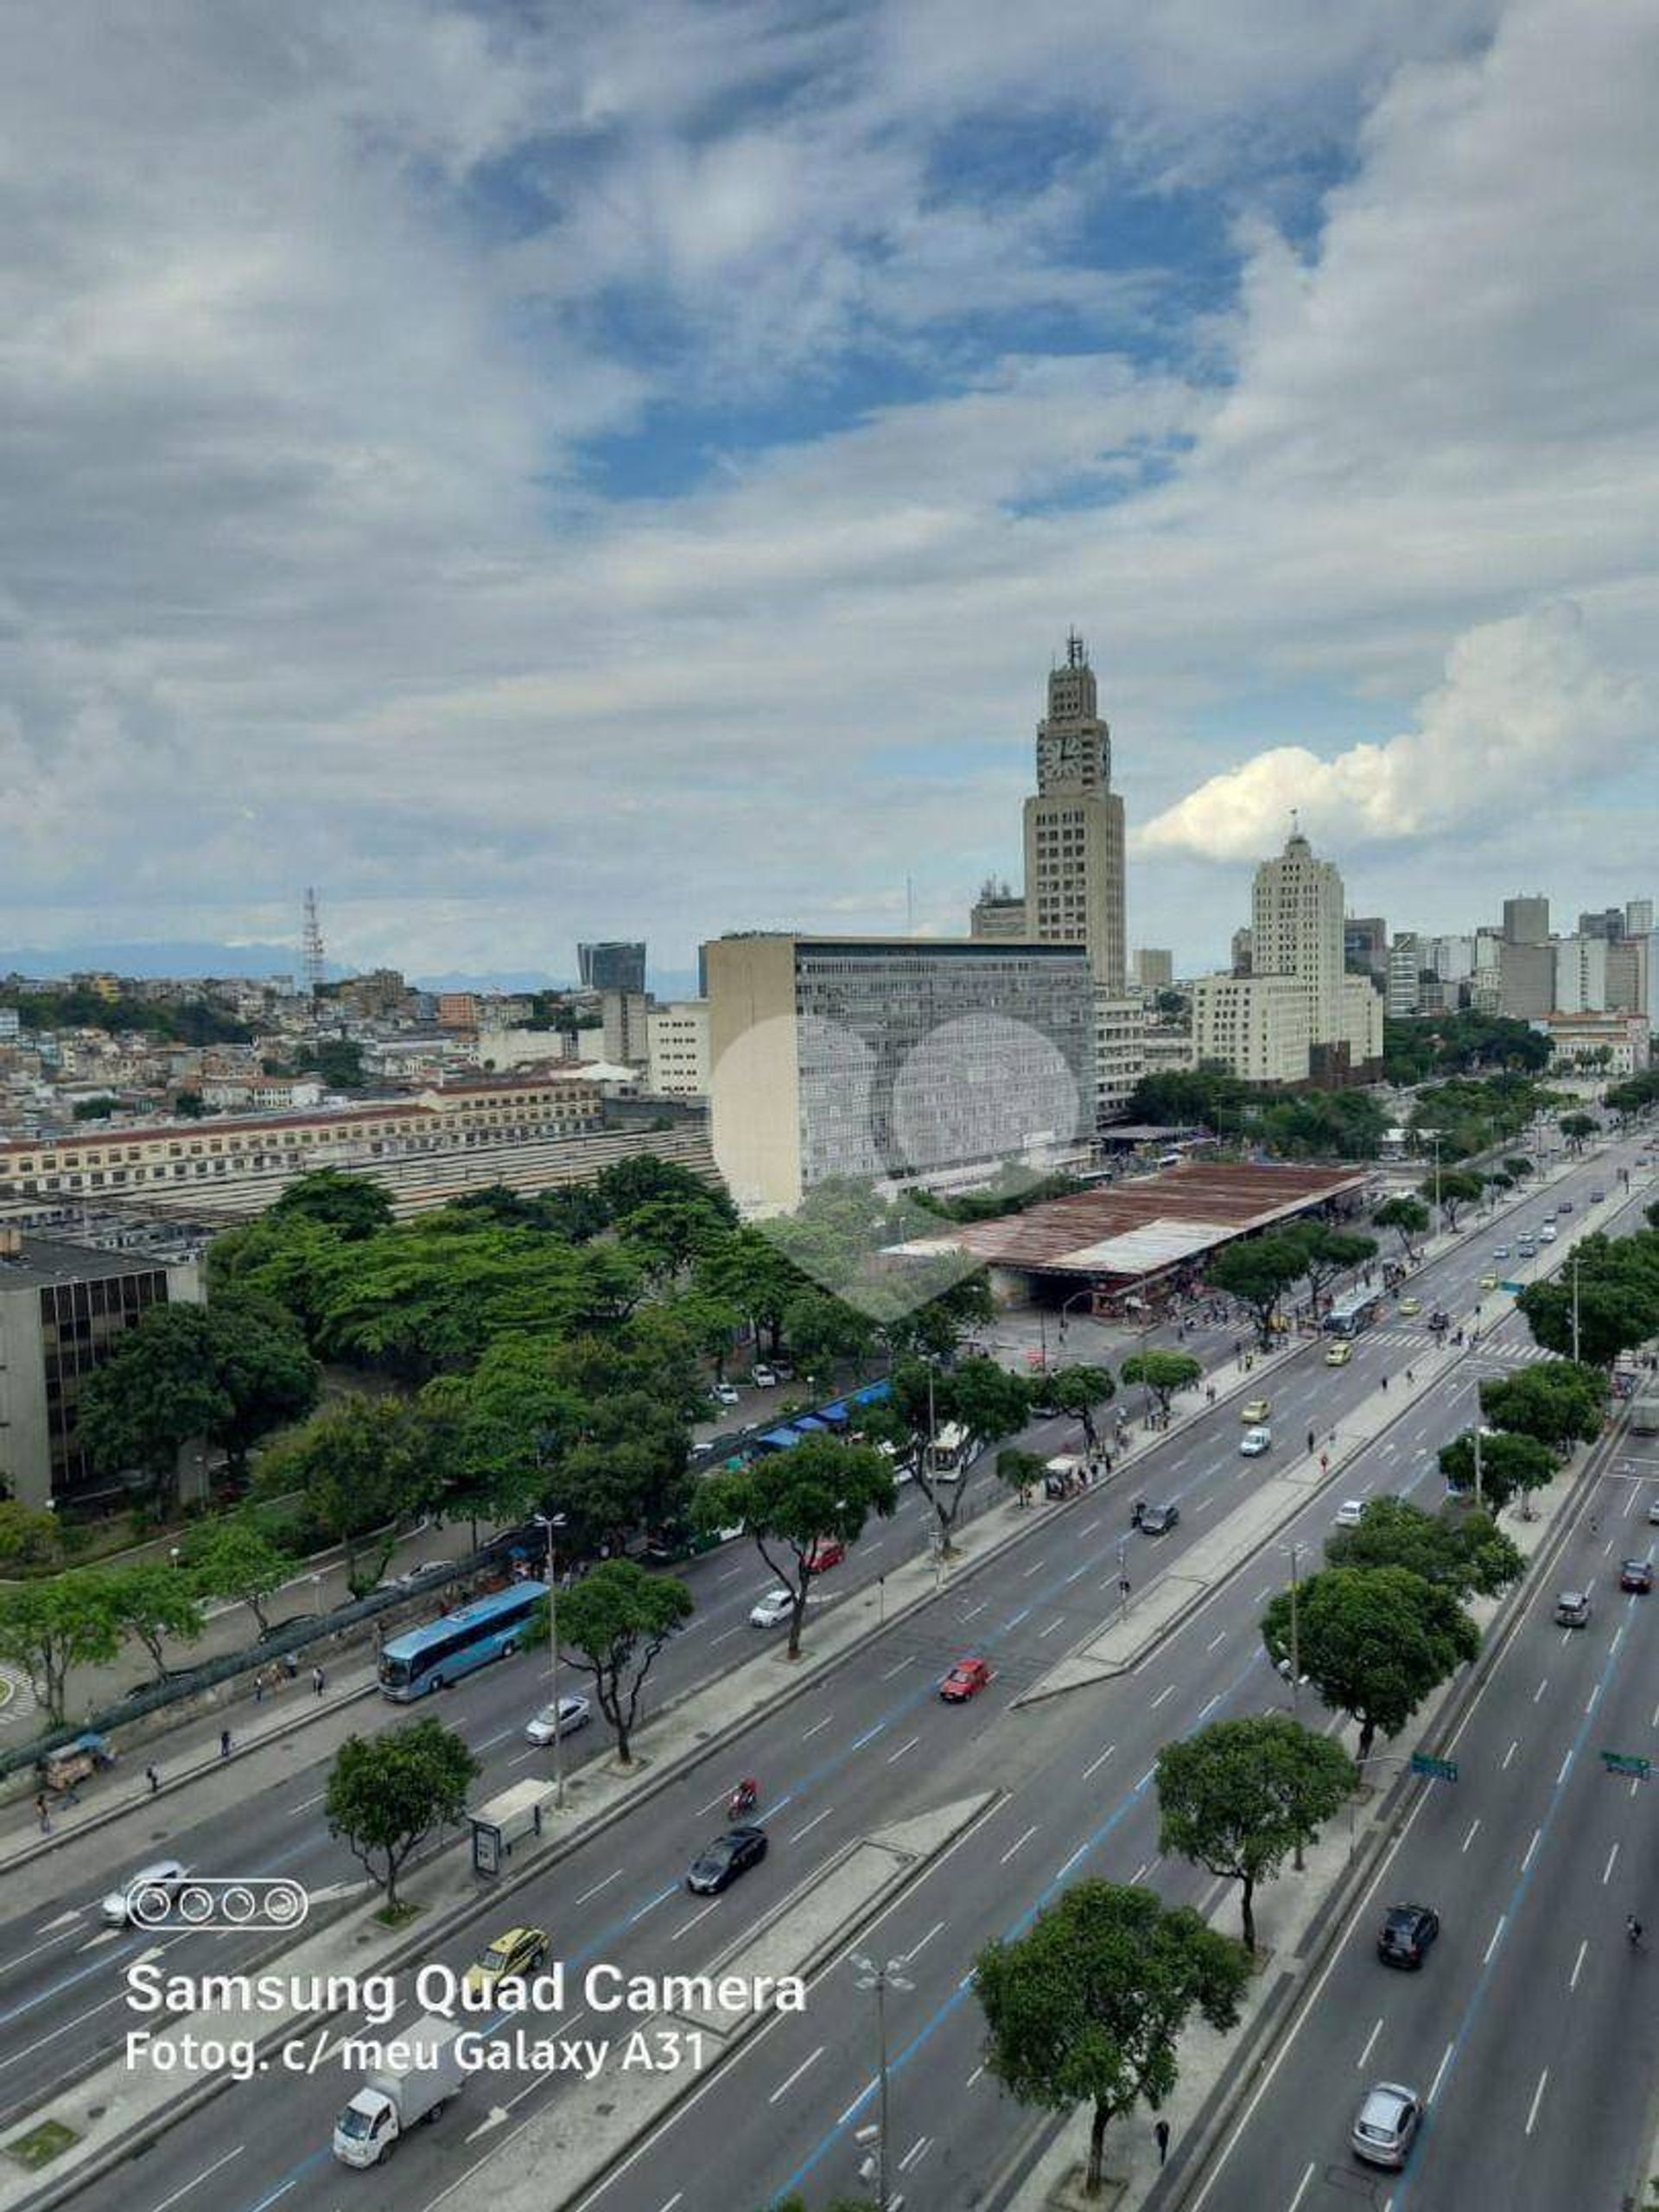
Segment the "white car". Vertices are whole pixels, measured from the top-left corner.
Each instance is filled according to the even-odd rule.
[[[559,1698],[556,1719],[555,1707],[550,1703],[540,1709],[527,1724],[524,1732],[528,1742],[543,1747],[558,1737],[568,1735],[588,1723],[591,1719],[590,1700],[580,1694],[569,1694]]]
[[[750,1379],[754,1387],[765,1389],[774,1387],[780,1379],[776,1371],[767,1365],[757,1364],[752,1369]]]
[[[749,1624],[762,1628],[772,1628],[785,1624],[790,1619],[793,1607],[793,1600],[791,1592],[780,1586],[766,1592],[753,1608],[749,1616]]]
[[[1357,1529],[1362,1524],[1363,1510],[1363,1500],[1350,1499],[1342,1503],[1337,1510],[1334,1525],[1341,1529]]]
[[[709,1402],[728,1408],[737,1406],[741,1402],[740,1392],[734,1385],[723,1382],[710,1386],[708,1392]]]
[[[158,1891],[170,1902],[188,1878],[188,1869],[177,1859],[166,1859],[143,1867],[133,1873],[122,1887],[108,1894],[101,1901],[101,1915],[106,1924],[118,1928],[129,1925],[131,1920],[131,1900],[142,1891]]]
[[[1541,1242],[1553,1243],[1556,1239],[1558,1231],[1553,1223],[1547,1223],[1536,1232]]]
[[[1239,1451],[1242,1456],[1252,1457],[1264,1455],[1272,1446],[1272,1434],[1269,1428],[1257,1425],[1246,1431],[1240,1441]]]

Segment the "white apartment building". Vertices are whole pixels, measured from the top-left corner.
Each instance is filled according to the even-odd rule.
[[[1344,912],[1342,879],[1333,862],[1314,859],[1308,840],[1296,829],[1280,855],[1260,865],[1255,877],[1252,907],[1253,972],[1257,976],[1291,976],[1300,981],[1308,995],[1312,1039],[1319,1043],[1336,1042],[1343,1036],[1342,988],[1344,972]]]
[[[1350,1065],[1356,1069],[1381,1059],[1383,1047],[1384,996],[1369,976],[1349,976],[1344,977],[1340,996],[1342,1025],[1341,1039],[1347,1044]]]
[[[709,1095],[711,1083],[710,1007],[706,999],[668,1002],[651,1007],[647,1018],[649,1091],[666,1096],[703,1097]]]
[[[1146,1030],[1142,1042],[1143,1069],[1147,1076],[1189,1071],[1197,1068],[1198,1056],[1193,1035],[1190,1029],[1150,1027]]]
[[[1651,1032],[1648,1020],[1641,1015],[1600,1013],[1555,1014],[1530,1025],[1549,1035],[1551,1046],[1550,1070],[1558,1071],[1588,1066],[1612,1080],[1646,1071],[1649,1059]],[[1605,1051],[1609,1056],[1604,1064],[1599,1057]]]
[[[1048,715],[1039,724],[1036,746],[1037,793],[1024,803],[1026,935],[1041,942],[1085,944],[1097,985],[1119,998],[1126,985],[1124,814],[1122,798],[1110,790],[1110,728],[1098,715],[1096,679],[1081,639],[1073,633],[1067,641],[1067,658],[1048,678]]]
[[[1095,984],[1083,944],[906,938],[837,938],[759,933],[714,939],[702,949],[710,1010],[712,1135],[715,1160],[737,1205],[750,1215],[791,1211],[816,1184],[841,1176],[867,1183],[961,1182],[966,1171],[982,1170],[982,1180],[1012,1161],[1043,1169],[1091,1135],[1096,1097]]]
[[[1417,1013],[1420,998],[1420,970],[1424,962],[1419,939],[1414,932],[1396,932],[1389,947],[1385,1010],[1389,1018],[1405,1019]]]
[[[1141,995],[1118,996],[1097,988],[1095,995],[1096,1089],[1096,1119],[1097,1126],[1125,1116],[1131,1096],[1145,1071],[1146,1006]]]
[[[1554,944],[1554,1010],[1565,1014],[1604,1012],[1607,1005],[1607,941],[1603,938],[1577,935],[1556,939]]]
[[[1255,1083],[1294,1083],[1308,1078],[1312,1042],[1311,996],[1300,978],[1290,975],[1211,976],[1198,978],[1192,987],[1192,1044],[1198,1063],[1217,1063],[1244,1080]]]

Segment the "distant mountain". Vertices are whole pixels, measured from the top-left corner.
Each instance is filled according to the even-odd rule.
[[[251,943],[234,945],[194,940],[163,941],[135,944],[73,944],[54,948],[25,947],[0,950],[0,974],[16,972],[33,978],[60,978],[75,972],[105,971],[137,978],[219,976],[257,979],[275,975],[296,975],[301,960],[296,946],[278,944]],[[338,976],[351,972],[331,962],[327,973]]]

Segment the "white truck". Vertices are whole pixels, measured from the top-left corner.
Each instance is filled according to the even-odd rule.
[[[436,2120],[447,2103],[460,2093],[466,2078],[454,2050],[461,2024],[429,2016],[387,2044],[386,2057],[400,2056],[405,2063],[371,2073],[340,2113],[334,2126],[332,2147],[336,2158],[358,2168],[372,2167],[387,2154],[398,2139],[423,2120]]]
[[[1650,1387],[1636,1396],[1632,1402],[1629,1423],[1633,1434],[1649,1435],[1659,1433],[1659,1392]]]

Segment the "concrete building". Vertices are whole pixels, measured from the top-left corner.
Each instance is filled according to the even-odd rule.
[[[1640,1014],[1654,1025],[1659,1025],[1659,938],[1652,931],[1627,937],[1606,949],[1606,1007],[1609,1012]]]
[[[1427,940],[1427,965],[1442,984],[1457,984],[1471,980],[1475,971],[1476,945],[1472,935],[1438,936]]]
[[[211,1109],[249,1112],[292,1112],[318,1106],[323,1096],[323,1084],[315,1077],[271,1077],[260,1073],[244,1077],[223,1077],[201,1083],[202,1103]]]
[[[1649,1022],[1644,1016],[1604,1013],[1566,1014],[1554,1014],[1531,1025],[1549,1036],[1552,1048],[1549,1067],[1552,1071],[1592,1071],[1611,1080],[1644,1071],[1649,1066],[1651,1033]]]
[[[1344,958],[1351,969],[1359,963],[1381,982],[1386,982],[1387,972],[1388,935],[1385,919],[1381,917],[1357,918],[1350,916],[1344,921]]]
[[[439,1027],[451,1030],[476,1032],[479,1026],[479,1001],[476,993],[458,991],[438,993],[436,1002],[436,1020]]]
[[[1154,992],[1172,988],[1173,982],[1173,953],[1169,950],[1142,947],[1136,950],[1134,957],[1135,979],[1145,992]]]
[[[1095,983],[1082,944],[757,934],[714,939],[704,948],[710,1007],[712,1133],[715,1158],[736,1201],[749,1214],[791,1211],[806,1191],[832,1176],[897,1185],[1026,1161],[1039,1166],[1090,1137],[1096,1102]]]
[[[1191,1071],[1198,1066],[1198,1056],[1191,1028],[1149,1027],[1145,1031],[1141,1046],[1145,1074],[1149,1075]]]
[[[711,1087],[710,1008],[706,999],[669,1002],[651,1007],[647,1016],[648,1056],[648,1090],[658,1095],[694,1097],[707,1097]]]
[[[477,1039],[476,1060],[479,1068],[491,1071],[506,1071],[533,1066],[554,1067],[575,1059],[577,1033],[561,1029],[533,1029],[518,1027],[481,1027]]]
[[[1144,999],[1137,993],[1118,997],[1097,988],[1095,996],[1096,1084],[1096,1126],[1122,1119],[1128,1111],[1130,1097],[1145,1071],[1146,1010]]]
[[[607,941],[577,944],[580,979],[582,988],[595,992],[615,990],[640,994],[645,990],[646,944],[642,942]]]
[[[1312,1042],[1311,995],[1300,978],[1287,975],[1213,976],[1197,978],[1192,987],[1192,1042],[1198,1064],[1216,1063],[1244,1080],[1255,1083],[1296,1083],[1309,1077]]]
[[[1024,803],[1024,854],[1027,936],[1045,944],[1084,944],[1097,985],[1115,996],[1122,996],[1126,983],[1124,816],[1122,798],[1111,791],[1109,726],[1098,715],[1096,679],[1080,637],[1069,636],[1065,661],[1048,678],[1048,714],[1037,728],[1037,794]]]
[[[1504,940],[1511,945],[1542,945],[1549,941],[1549,900],[1544,894],[1517,895],[1503,900],[1503,932]]]
[[[17,1008],[0,1007],[0,1043],[16,1043],[21,1035],[21,1016]]]
[[[1253,972],[1254,955],[1253,931],[1246,925],[1234,931],[1230,942],[1231,974],[1239,977],[1248,976]]]
[[[1554,941],[1554,982],[1552,1010],[1566,1014],[1605,1012],[1607,1002],[1607,939],[1598,935],[1580,934]]]
[[[1500,949],[1499,1009],[1505,1017],[1531,1020],[1547,1015],[1554,1007],[1556,980],[1554,947],[1549,943],[1517,942],[1506,937]]]
[[[1627,900],[1624,912],[1624,935],[1627,938],[1644,937],[1651,933],[1655,926],[1653,899]]]
[[[1309,997],[1310,1036],[1316,1044],[1337,1041],[1343,1034],[1342,987],[1344,972],[1343,881],[1333,862],[1317,860],[1305,835],[1294,829],[1281,855],[1260,865],[1255,872],[1252,906],[1253,974],[1294,976]]]
[[[1624,912],[1622,906],[1612,906],[1606,909],[1580,912],[1575,930],[1578,936],[1609,942],[1621,938],[1624,932]]]
[[[1369,976],[1351,976],[1344,977],[1341,993],[1342,1042],[1346,1046],[1348,1064],[1351,1069],[1361,1069],[1382,1059],[1383,1046],[1384,994]]]
[[[83,1379],[105,1363],[119,1338],[153,1305],[199,1302],[202,1293],[194,1264],[106,1252],[28,1236],[0,1224],[0,1470],[19,1503],[75,1510],[105,1484],[90,1465],[78,1437],[78,1399]],[[191,1455],[181,1470],[181,1491],[186,1497],[202,1495],[206,1472],[199,1455]]]
[[[601,1029],[603,1057],[609,1062],[644,1067],[648,1062],[650,1047],[648,1029],[649,1000],[643,992],[607,989],[601,994]]]
[[[1024,938],[1027,933],[1027,902],[1023,895],[1014,892],[1007,881],[989,878],[982,885],[980,894],[970,912],[969,937],[980,940],[1004,940]]]

